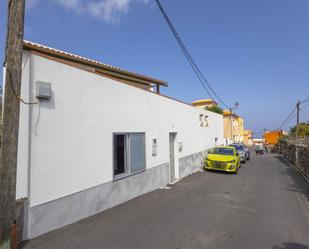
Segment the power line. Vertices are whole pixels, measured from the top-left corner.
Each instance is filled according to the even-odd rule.
[[[185,55],[185,56],[199,80],[205,90],[208,94],[210,98],[214,99],[212,95],[214,95],[221,104],[228,108],[230,108],[220,97],[213,88],[207,80],[206,78],[200,70],[186,47],[180,37],[173,24],[168,16],[159,0],[155,0],[160,10],[172,32],[175,38],[181,49]]]
[[[297,106],[295,107],[294,107],[292,111],[291,111],[287,117],[276,130],[282,129],[283,126],[297,115],[297,113],[293,113],[297,110]],[[308,100],[309,102],[309,96],[303,100],[298,102],[299,104],[299,105],[307,102]],[[309,107],[309,104],[305,105],[304,107],[300,108],[300,112],[301,111],[306,108]]]
[[[308,107],[309,107],[309,104],[308,104],[304,106],[300,109],[302,110]]]
[[[24,104],[28,105],[32,105],[39,104],[39,101],[35,102],[28,102],[24,100],[17,94],[16,90],[13,85],[12,79],[12,75],[10,70],[6,67],[5,68],[6,72],[9,76],[9,81],[11,89],[14,95],[18,100]]]
[[[211,99],[212,97],[212,95],[208,89],[205,85],[201,76],[199,73],[199,71],[190,54],[183,43],[178,33],[174,27],[168,16],[162,6],[159,0],[156,0],[156,2],[167,23],[172,31],[175,38],[182,50],[191,66],[202,85],[208,94]]]
[[[309,101],[309,96],[302,101],[299,103],[301,104],[305,103]]]
[[[277,129],[278,130],[282,128],[286,123],[294,117],[295,117],[296,113],[295,114],[296,109],[296,108],[295,106],[288,116]],[[291,115],[293,115],[294,113],[294,116]]]
[[[305,111],[302,109],[299,111],[306,116],[309,116],[309,113]],[[305,122],[305,121],[304,120],[304,122]]]

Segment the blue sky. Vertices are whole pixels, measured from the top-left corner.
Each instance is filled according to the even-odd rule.
[[[231,105],[237,101],[241,104],[236,112],[245,118],[245,127],[258,132],[264,128],[274,129],[284,120],[298,100],[309,96],[309,0],[292,0],[218,0],[214,1],[206,0],[183,1],[175,0],[161,0],[175,26],[203,73],[225,102]],[[169,85],[162,93],[188,102],[208,97],[189,66],[153,0],[26,0],[27,5],[25,25],[25,39],[44,44],[167,81]],[[0,40],[1,44],[0,57],[3,62],[6,18],[6,0],[0,0]],[[309,107],[301,112],[301,121],[309,120]],[[295,120],[283,128],[289,128]]]

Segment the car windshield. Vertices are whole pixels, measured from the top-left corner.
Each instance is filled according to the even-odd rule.
[[[233,144],[229,146],[232,146],[238,150],[238,151],[241,150],[245,150],[244,146],[243,145]]]
[[[230,148],[217,147],[215,148],[211,151],[212,154],[227,155],[234,155],[234,149]]]

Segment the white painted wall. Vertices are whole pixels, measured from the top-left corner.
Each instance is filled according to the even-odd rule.
[[[35,82],[38,80],[52,83],[52,99],[32,106],[31,133],[28,140],[28,125],[29,106],[21,108],[21,123],[19,149],[17,198],[27,196],[28,165],[26,161],[30,161],[30,206],[34,206],[113,180],[113,160],[112,136],[113,132],[146,132],[146,157],[147,169],[169,161],[169,132],[177,132],[176,142],[183,142],[183,151],[177,153],[179,158],[202,151],[214,146],[216,136],[219,141],[223,141],[223,120],[222,115],[199,109],[177,101],[149,92],[85,71],[35,55],[31,55],[31,69],[26,66],[23,72],[22,94],[29,97],[29,79],[31,79],[31,94],[35,96]],[[209,116],[210,127],[199,127],[199,113],[203,113]],[[158,138],[158,147],[157,156],[152,156],[152,138]],[[27,145],[31,139],[30,157],[28,158],[28,150]]]
[[[20,121],[19,130],[18,149],[17,166],[16,197],[17,199],[21,198],[28,197],[28,190],[29,192],[28,183],[28,171],[30,159],[29,154],[30,156],[29,149],[30,149],[29,144],[30,116],[30,111],[31,107],[20,102]],[[22,99],[29,103],[32,102],[30,94],[30,87],[29,82],[31,81],[30,76],[31,76],[30,71],[31,65],[31,54],[25,51],[23,55],[22,66],[22,73],[21,96]],[[34,99],[34,103],[38,100]]]

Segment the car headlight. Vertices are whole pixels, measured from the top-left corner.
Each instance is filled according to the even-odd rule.
[[[233,160],[227,161],[227,163],[235,163],[236,162],[235,159]]]
[[[231,164],[230,167],[231,171],[236,165],[235,164]]]

